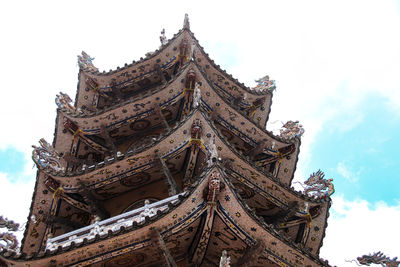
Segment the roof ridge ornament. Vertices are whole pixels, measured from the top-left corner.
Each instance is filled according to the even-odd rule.
[[[400,265],[400,262],[397,257],[393,258],[392,259],[380,251],[367,255],[360,256],[362,257],[357,257],[357,260],[352,260],[350,261],[346,260],[346,262],[352,262],[354,261],[359,266],[365,265],[370,266],[370,264],[379,264],[382,266],[392,267],[396,267]]]
[[[290,120],[285,123],[280,130],[280,137],[284,139],[285,140],[291,140],[295,138],[296,137],[301,137],[304,133],[305,131],[303,127],[299,122],[300,121],[294,121]]]
[[[201,100],[201,91],[199,82],[197,82],[196,81],[195,86],[193,97],[193,104],[194,108],[196,108],[200,106]]]
[[[187,29],[190,30],[190,28],[189,17],[187,13],[185,13],[184,21],[183,25],[183,29]]]
[[[70,95],[61,92],[60,93],[56,95],[56,97],[55,102],[59,109],[60,108],[61,110],[65,110],[68,112],[75,114],[83,114],[83,112],[80,108],[76,108],[72,103],[72,99],[68,96]]]
[[[167,39],[165,33],[165,28],[163,28],[161,32],[160,38],[161,46],[163,46],[167,44]]]
[[[323,199],[329,197],[335,192],[333,182],[332,184],[333,179],[325,179],[325,174],[321,170],[317,170],[319,171],[312,173],[308,179],[303,184],[299,182],[295,182],[298,183],[303,187],[305,195],[319,199]]]
[[[86,70],[94,72],[98,72],[98,68],[97,68],[93,65],[93,61],[95,58],[90,57],[84,50],[83,52],[82,50],[81,55],[76,56],[78,57],[78,64],[81,70]]]
[[[266,91],[272,92],[276,89],[275,80],[270,80],[268,75],[265,76],[257,80],[254,81],[257,82],[257,85],[251,89],[261,92]]]
[[[59,153],[43,138],[39,139],[40,147],[37,147],[33,145],[32,146],[34,149],[32,153],[32,157],[34,161],[39,167],[40,168],[47,169],[51,169],[55,171],[63,171],[65,167],[62,167],[61,161],[61,157]]]
[[[228,267],[232,266],[230,264],[231,260],[229,256],[228,255],[226,250],[223,250],[222,253],[220,260],[220,262],[219,267]]]

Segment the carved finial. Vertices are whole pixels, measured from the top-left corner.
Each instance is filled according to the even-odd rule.
[[[34,161],[38,166],[40,168],[47,169],[51,169],[55,171],[60,171],[64,170],[64,166],[63,168],[60,161],[60,156],[58,152],[47,142],[42,138],[39,142],[40,143],[40,147],[32,146],[34,148],[33,152],[32,157]]]
[[[167,43],[167,39],[165,33],[165,29],[162,29],[160,37],[160,41],[162,46],[166,44]]]
[[[191,60],[195,60],[195,58],[196,46],[194,42],[191,44],[190,61]]]
[[[4,232],[0,233],[0,241],[3,241],[3,243],[0,243],[0,251],[4,249],[9,250],[16,250],[18,246],[18,241],[15,235],[11,233],[19,230],[19,224],[18,224],[11,220],[9,220],[0,216],[0,228],[7,228],[8,231],[11,231],[9,232]]]
[[[335,192],[334,187],[333,182],[332,184],[333,179],[325,179],[325,174],[320,170],[319,169],[316,173],[312,173],[308,179],[304,182],[304,194],[308,195],[310,197],[315,197],[320,199],[325,198],[330,196]]]
[[[197,82],[196,81],[193,97],[193,104],[194,108],[197,108],[200,104],[201,99],[201,95],[200,84]]]
[[[219,267],[230,267],[230,257],[228,257],[227,252],[226,250],[223,250],[222,253],[220,260],[220,262]]]
[[[301,124],[299,124],[299,121],[288,121],[283,125],[281,130],[280,131],[280,137],[286,140],[290,140],[296,137],[301,137],[304,133],[305,130]]]
[[[219,160],[219,157],[217,147],[215,143],[215,134],[211,139],[210,148],[208,158],[208,167],[212,166],[213,164]]]
[[[381,266],[392,267],[396,267],[400,265],[400,262],[397,257],[390,259],[392,258],[390,258],[380,251],[377,252],[372,254],[366,255],[360,256],[362,257],[357,257],[357,265],[362,266],[360,265],[365,265],[370,266],[370,264],[380,264]]]
[[[189,29],[190,31],[190,27],[189,18],[188,14],[185,14],[184,22],[183,25],[183,29]]]
[[[60,93],[56,95],[56,97],[55,101],[57,105],[61,110],[65,110],[68,112],[73,113],[77,113],[81,114],[83,113],[81,109],[79,108],[74,107],[72,104],[72,100],[68,95],[61,92]]]
[[[98,71],[98,67],[97,69],[93,64],[93,61],[95,58],[90,57],[86,52],[82,51],[80,56],[79,54],[78,57],[78,64],[81,69],[97,72]]]
[[[256,79],[257,85],[251,89],[261,92],[265,90],[266,90],[270,92],[274,91],[276,89],[275,80],[270,80],[268,75],[264,76],[264,77],[257,80]]]

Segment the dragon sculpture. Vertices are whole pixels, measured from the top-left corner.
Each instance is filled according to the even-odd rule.
[[[304,183],[305,184],[304,191],[305,194],[311,197],[315,197],[320,199],[325,198],[331,196],[334,192],[334,187],[332,183],[333,179],[324,179],[325,175],[320,169],[316,173],[312,173],[310,176]]]
[[[270,80],[268,75],[264,76],[264,77],[254,81],[257,82],[257,85],[251,89],[258,91],[262,91],[266,90],[270,92],[274,91],[276,87],[275,84],[275,80]]]
[[[38,166],[40,168],[47,169],[51,169],[55,171],[61,171],[65,169],[63,168],[60,159],[61,159],[60,155],[45,139],[41,138],[39,141],[40,145],[40,147],[32,146],[34,149],[32,153],[32,157],[34,161]]]
[[[299,121],[289,121],[285,123],[280,130],[280,137],[286,140],[290,140],[296,137],[301,137],[304,133],[305,130],[301,124],[299,124]]]
[[[79,108],[74,107],[72,104],[72,100],[68,95],[61,92],[60,93],[56,95],[56,97],[55,101],[58,107],[62,110],[66,110],[67,112],[74,113],[79,113],[79,114],[83,113],[81,109]]]
[[[4,232],[0,233],[0,241],[4,241],[0,243],[0,250],[6,249],[7,250],[15,250],[18,246],[18,241],[15,235],[9,232]],[[12,231],[14,232],[19,230],[19,224],[11,220],[9,220],[0,216],[0,228],[7,228],[7,230]]]
[[[93,64],[93,62],[94,58],[90,57],[86,52],[82,51],[80,56],[79,54],[78,57],[78,64],[81,69],[83,69],[96,72],[98,71],[98,67],[97,69]]]
[[[362,257],[357,257],[357,261],[356,262],[358,266],[360,266],[364,265],[369,266],[372,264],[379,264],[384,267],[396,267],[400,266],[400,261],[396,259],[398,258],[396,257],[391,259],[387,256],[385,256],[382,252],[378,251],[378,252],[372,254],[366,255],[360,256]]]

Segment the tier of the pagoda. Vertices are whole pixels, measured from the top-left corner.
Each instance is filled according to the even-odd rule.
[[[33,266],[46,265],[50,262],[56,266],[60,265],[77,266],[113,266],[122,261],[131,264],[141,264],[147,266],[164,265],[169,259],[163,256],[161,242],[165,244],[165,250],[171,255],[176,266],[214,266],[218,261],[223,250],[228,252],[233,263],[240,263],[245,261],[253,266],[323,266],[328,265],[286,238],[259,218],[240,200],[240,196],[232,190],[233,186],[226,175],[224,166],[213,164],[200,175],[197,183],[181,194],[123,214],[58,237],[49,239],[47,243],[47,250],[29,258]],[[11,254],[3,253],[10,263],[17,265],[27,259],[25,255],[14,259]],[[151,236],[160,235],[158,241]],[[191,256],[187,257],[187,247]]]

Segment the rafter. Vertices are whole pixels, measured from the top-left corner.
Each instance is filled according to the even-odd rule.
[[[102,220],[110,217],[110,216],[109,212],[105,209],[101,201],[97,200],[90,190],[87,187],[82,181],[79,181],[79,183],[81,190],[80,190],[82,195],[85,200],[89,205],[92,213],[98,215]]]
[[[161,118],[162,121],[167,131],[170,131],[171,129],[166,119],[163,114],[161,109],[158,103],[155,104],[155,109],[156,115],[160,118]]]
[[[168,185],[170,193],[170,196],[175,195],[179,192],[179,190],[174,178],[173,177],[169,170],[167,165],[164,160],[161,156],[158,156],[159,159],[162,166],[163,171],[166,178],[166,181]]]
[[[117,155],[117,148],[110,135],[109,132],[104,124],[103,124],[101,125],[100,126],[100,135],[106,140],[106,144],[111,148],[113,155],[115,158]]]
[[[166,245],[164,240],[162,236],[158,230],[154,230],[153,233],[153,243],[156,243],[161,250],[164,257],[166,267],[177,267],[177,265],[167,246]]]

